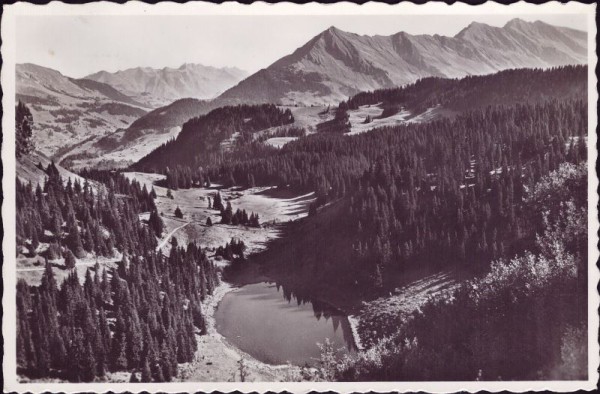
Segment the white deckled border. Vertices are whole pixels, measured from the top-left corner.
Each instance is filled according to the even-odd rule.
[[[273,4],[257,3],[246,5],[235,3],[218,4],[204,3],[163,3],[152,5],[139,2],[131,2],[122,5],[105,2],[77,5],[69,5],[58,2],[42,5],[20,3],[5,6],[1,29],[3,66],[1,72],[4,116],[2,120],[3,140],[2,149],[4,202],[2,212],[4,235],[3,244],[4,262],[2,270],[4,285],[3,303],[4,313],[3,325],[4,353],[3,367],[4,377],[4,391],[29,392],[103,392],[144,391],[155,392],[238,391],[246,392],[283,391],[300,392],[333,390],[338,392],[375,391],[379,392],[400,391],[452,392],[457,391],[476,392],[482,390],[494,392],[505,390],[518,392],[547,390],[565,392],[579,389],[593,390],[599,377],[597,368],[600,363],[600,350],[597,338],[599,319],[597,312],[600,300],[596,287],[600,279],[600,274],[596,266],[599,254],[597,248],[599,223],[597,210],[598,198],[597,192],[598,178],[595,169],[597,157],[596,142],[597,114],[595,110],[598,97],[595,72],[597,60],[595,39],[597,31],[594,17],[596,6],[571,2],[564,4],[553,2],[537,5],[520,2],[508,6],[489,2],[478,6],[462,4],[429,3],[422,5],[407,3],[393,5],[374,3],[359,5],[346,2],[326,5],[315,3],[300,5],[288,3]],[[14,267],[15,245],[15,140],[14,131],[16,23],[18,15],[248,15],[393,15],[410,15],[569,14],[587,15],[589,64],[588,166],[588,210],[589,273],[588,277],[589,339],[589,376],[587,381],[465,382],[375,382],[331,383],[216,383],[197,382],[175,383],[79,383],[18,383],[16,374],[15,317],[16,274]]]

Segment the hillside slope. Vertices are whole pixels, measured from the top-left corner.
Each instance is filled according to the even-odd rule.
[[[177,165],[190,165],[197,166],[212,163],[222,155],[220,151],[221,144],[230,139],[237,139],[241,141],[251,140],[254,133],[271,127],[290,124],[294,122],[294,118],[290,110],[282,110],[271,104],[257,105],[227,106],[213,110],[206,115],[194,118],[188,121],[182,126],[182,130],[177,138],[166,143],[150,153],[135,164],[134,169],[142,171],[155,171],[163,169],[168,166],[173,167]]]
[[[64,164],[74,168],[90,167],[99,168],[124,168],[136,162],[168,141],[177,137],[183,124],[192,118],[204,115],[213,109],[217,108],[218,104],[214,101],[207,101],[190,98],[185,98],[151,111],[141,116],[126,128],[121,128],[100,138],[91,139],[73,148],[64,158]]]
[[[359,93],[340,105],[338,109],[347,107],[352,134],[370,130],[374,128],[410,122],[421,122],[446,117],[452,117],[459,113],[489,106],[541,103],[552,100],[576,99],[585,100],[587,92],[587,76],[588,70],[586,66],[566,66],[550,69],[526,69],[506,70],[495,74],[480,76],[471,76],[460,79],[450,79],[434,77],[428,77],[401,88],[385,89]]]
[[[31,185],[44,184],[48,176],[46,170],[52,162],[52,160],[39,151],[34,151],[17,159],[16,174],[17,178],[23,182],[32,183]],[[69,178],[73,182],[76,180],[83,184],[85,180],[78,175],[66,169],[59,165],[55,165],[60,175],[67,182]]]
[[[34,144],[45,155],[59,158],[75,146],[90,138],[98,138],[113,132],[117,129],[125,127],[146,112],[142,105],[106,84],[82,79],[78,80],[67,77],[55,70],[31,64],[18,64],[16,68],[16,99],[25,103],[32,113],[34,122],[33,139]]]

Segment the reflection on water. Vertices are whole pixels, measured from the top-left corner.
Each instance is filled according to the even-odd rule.
[[[262,282],[256,284],[246,285],[237,291],[227,294],[220,303],[215,315],[218,331],[237,347],[261,361],[272,364],[282,364],[288,362],[298,365],[315,365],[319,357],[319,349],[316,343],[323,343],[328,337],[339,355],[356,350],[349,323],[345,315],[328,305],[317,301],[302,297],[278,285]]]

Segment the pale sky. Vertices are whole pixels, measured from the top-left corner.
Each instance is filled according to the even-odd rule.
[[[67,76],[79,78],[101,70],[114,71],[140,66],[157,68],[178,67],[184,63],[197,63],[219,67],[237,67],[252,73],[268,66],[279,58],[289,54],[328,27],[333,26],[348,32],[371,35],[388,35],[402,31],[412,34],[436,34],[452,36],[474,21],[502,27],[507,21],[516,17],[529,21],[540,20],[555,25],[586,31],[586,20],[583,15],[498,15],[406,16],[400,15],[366,16],[149,16],[20,16],[17,20],[17,63],[30,62],[55,69]]]

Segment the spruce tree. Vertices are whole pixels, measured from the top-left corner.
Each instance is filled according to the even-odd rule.
[[[148,223],[150,227],[153,231],[156,236],[159,237],[161,236],[164,228],[164,224],[160,216],[157,211],[158,210],[153,210],[150,214],[149,220]]]
[[[97,368],[95,355],[93,349],[91,345],[88,340],[87,344],[84,348],[84,354],[82,355],[81,366],[81,380],[84,382],[89,382],[93,381],[97,373],[96,368]]]
[[[223,210],[223,206],[221,196],[219,192],[217,192],[214,196],[212,207],[214,209],[219,211]]]
[[[149,364],[147,357],[145,357],[143,361],[143,363],[141,375],[141,382],[146,383],[151,382],[152,378],[152,377]]]
[[[70,251],[72,250],[67,250],[66,254],[65,255],[65,265],[66,269],[71,269],[75,268],[76,264],[76,260],[75,255]]]
[[[77,258],[82,258],[86,255],[81,239],[77,225],[73,225],[75,226],[70,227],[68,231],[69,231],[69,239],[68,241],[70,249]]]
[[[135,370],[131,372],[129,383],[138,383],[139,381],[137,377],[136,371]]]
[[[34,255],[36,254],[36,251],[39,245],[39,239],[37,234],[37,230],[34,228],[32,231],[32,236],[30,248],[31,254]]]
[[[16,156],[18,158],[29,153],[33,147],[31,142],[33,121],[33,117],[30,111],[26,105],[20,101],[19,101],[16,107],[15,118],[15,124],[16,128],[15,132]]]
[[[115,330],[114,335],[112,340],[111,359],[111,371],[121,371],[127,368],[126,339],[126,329],[125,322],[120,308],[117,313],[115,325]]]
[[[221,223],[226,224],[231,224],[233,216],[232,207],[230,202],[228,200],[226,208],[221,211]]]

